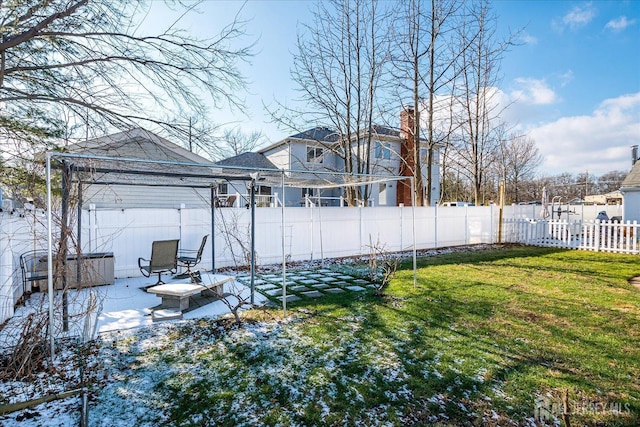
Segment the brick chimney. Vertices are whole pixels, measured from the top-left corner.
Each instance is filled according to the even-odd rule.
[[[400,164],[399,175],[402,176],[412,177],[415,164],[414,158],[415,140],[414,129],[416,117],[413,108],[405,107],[400,113],[400,136],[401,140],[400,155],[401,160]],[[406,179],[398,182],[397,186],[396,201],[396,205],[403,204],[411,207],[413,198],[410,179]]]

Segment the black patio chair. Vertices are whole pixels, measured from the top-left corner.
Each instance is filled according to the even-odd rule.
[[[161,279],[161,273],[175,273],[177,270],[177,259],[178,245],[179,239],[174,240],[154,241],[152,244],[152,248],[151,259],[138,258],[138,263],[140,270],[145,277],[149,277],[153,274],[158,274],[158,281],[153,285],[165,284]],[[147,264],[142,264],[144,260]]]
[[[48,280],[48,252],[44,251],[29,251],[20,255],[20,266],[22,275],[23,287],[23,295],[28,296],[32,291],[32,286],[37,285],[39,289],[40,282]]]
[[[196,280],[196,276],[197,270],[195,273],[190,269],[200,263],[208,235],[205,235],[202,239],[199,249],[195,250],[181,250],[179,255],[177,259],[181,266],[186,267],[186,271],[179,275],[175,278],[182,278],[191,277],[192,281]]]

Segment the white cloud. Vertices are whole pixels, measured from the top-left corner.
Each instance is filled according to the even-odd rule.
[[[544,80],[529,78],[517,78],[515,81],[517,88],[511,91],[509,98],[515,102],[519,102],[531,105],[548,105],[553,104],[559,101],[559,98],[552,88],[550,88]]]
[[[591,3],[587,3],[586,5],[582,6],[576,6],[572,8],[570,12],[563,16],[562,21],[565,25],[569,26],[572,30],[586,25],[596,16],[596,12]]]
[[[559,117],[560,112],[552,110],[553,106],[543,103],[559,99],[555,94],[549,96],[549,90],[543,82],[532,79],[519,79],[523,83],[528,83],[529,92],[537,94],[530,99],[537,100],[540,104],[527,103],[513,98],[518,91],[504,92],[497,88],[490,88],[492,101],[497,107],[495,111],[501,111],[501,119],[510,125],[514,131],[521,132],[533,138],[544,160],[540,170],[542,175],[553,175],[567,172],[576,174],[587,171],[591,174],[600,175],[613,170],[629,170],[631,166],[630,157],[630,146],[636,144],[640,145],[640,92],[604,100],[588,115]],[[443,106],[443,111],[437,110],[436,119],[442,126],[447,126],[449,115],[445,110],[451,104],[451,98],[446,95],[437,98],[437,104]],[[541,122],[550,115],[554,115],[559,118]]]
[[[632,25],[637,21],[633,20],[628,20],[625,15],[618,18],[611,20],[605,25],[605,29],[609,29],[615,32],[620,32]]]
[[[529,134],[535,141],[544,159],[543,170],[546,175],[567,172],[574,173],[588,171],[595,174],[601,174],[614,170],[627,170],[631,167],[630,158],[630,146],[639,142],[640,136],[640,92],[605,100],[589,115],[566,117],[529,129]]]
[[[539,40],[535,37],[525,32],[523,32],[521,38],[520,36],[520,40],[525,44],[530,45],[537,45],[538,41]]]

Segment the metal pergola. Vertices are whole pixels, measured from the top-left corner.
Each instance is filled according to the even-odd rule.
[[[48,280],[50,335],[51,354],[53,359],[55,352],[55,346],[53,326],[54,318],[53,247],[52,189],[51,182],[53,169],[62,170],[62,235],[64,240],[64,229],[67,225],[70,189],[73,184],[78,185],[78,243],[81,248],[81,226],[82,190],[84,185],[123,185],[146,186],[181,187],[209,189],[211,216],[212,268],[215,273],[215,217],[217,190],[217,184],[226,181],[246,181],[250,192],[251,225],[250,238],[250,280],[251,302],[254,303],[255,281],[255,202],[257,182],[261,185],[281,186],[283,190],[281,205],[282,213],[282,297],[283,311],[286,316],[286,241],[285,236],[286,214],[285,187],[327,189],[354,186],[363,186],[382,182],[410,180],[413,197],[412,209],[414,286],[416,281],[415,195],[413,178],[404,176],[347,174],[338,172],[257,168],[220,165],[209,163],[196,163],[101,156],[55,152],[51,151],[46,153],[46,181]],[[62,247],[66,252],[66,244],[62,242]]]

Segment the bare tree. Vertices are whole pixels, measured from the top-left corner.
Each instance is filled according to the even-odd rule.
[[[451,128],[445,119],[449,117],[447,113],[449,96],[438,96],[444,93],[451,94],[456,70],[455,63],[465,46],[456,45],[457,50],[452,49],[454,30],[460,22],[458,13],[462,5],[462,0],[412,0],[405,2],[401,17],[398,21],[398,41],[393,59],[396,71],[394,78],[402,92],[410,92],[413,110],[421,118],[414,121],[412,133],[415,141],[411,157],[417,205],[431,204],[432,196],[432,171],[434,162],[438,160],[434,156],[437,145],[447,142]],[[421,152],[422,147],[426,148],[426,183],[423,183],[422,169],[423,163]],[[425,126],[425,138],[421,139],[421,126]]]
[[[521,188],[522,183],[533,178],[536,170],[542,162],[542,158],[536,145],[534,140],[524,135],[510,135],[508,138],[500,140],[500,154],[498,164],[500,178],[505,182],[507,198],[507,202],[517,203],[522,201]]]
[[[243,322],[240,314],[243,310],[256,308],[259,306],[253,302],[251,293],[247,287],[233,281],[227,285],[227,290],[220,295],[220,300],[227,308],[233,316],[234,322],[236,324],[240,324]]]
[[[576,177],[572,174],[568,172],[564,172],[559,174],[542,178],[541,179],[545,182],[549,192],[549,198],[560,203],[567,203],[571,200],[578,198],[581,198],[581,192],[584,188],[583,184],[581,188],[576,185]]]
[[[303,115],[304,121],[324,125],[335,131],[335,136],[330,143],[317,141],[323,148],[334,152],[344,163],[343,172],[354,174],[368,174],[371,169],[370,151],[375,132],[373,125],[374,116],[377,112],[376,97],[384,64],[387,59],[387,44],[388,26],[384,23],[388,16],[380,11],[377,1],[359,0],[333,0],[326,2],[318,2],[313,24],[304,26],[298,37],[292,77],[299,88],[301,99],[308,113]],[[347,203],[354,206],[357,199],[368,199],[370,188],[346,187]]]
[[[174,124],[173,111],[193,111],[188,116],[204,111],[207,105],[240,104],[240,99],[235,95],[245,84],[235,65],[250,56],[250,46],[236,47],[244,33],[243,23],[237,20],[231,23],[212,39],[198,39],[180,28],[180,19],[197,6],[177,3],[177,8],[184,8],[184,13],[169,27],[151,34],[142,34],[140,23],[149,6],[138,0],[54,0],[37,2],[11,2],[3,5],[0,21],[0,137],[16,142],[23,147],[42,146],[42,141],[51,142],[67,134],[69,127],[60,117],[66,117],[68,122],[96,132],[103,132],[113,127],[152,126],[180,132],[181,128]]]
[[[519,186],[522,195],[529,200],[539,200],[542,188],[546,186],[549,192],[549,198],[554,199],[561,203],[567,203],[573,200],[582,199],[587,195],[604,194],[618,190],[627,173],[622,171],[611,171],[604,174],[599,177],[586,171],[578,174],[573,174],[566,172],[551,176],[546,176],[523,180]]]
[[[400,264],[400,259],[398,255],[391,252],[380,241],[379,236],[375,243],[369,235],[370,244],[368,245],[369,253],[368,265],[369,271],[369,278],[372,282],[375,289],[375,294],[379,296],[384,295],[385,290],[389,285],[391,281],[394,277]]]
[[[621,171],[610,171],[600,176],[597,181],[597,187],[593,189],[592,194],[603,194],[615,191],[620,189],[622,182],[625,178],[629,172]]]
[[[243,131],[238,127],[230,129],[225,129],[223,133],[221,144],[219,144],[219,157],[229,157],[251,151],[261,144],[263,140],[263,134],[259,131],[253,131],[249,133]]]
[[[496,96],[498,92],[496,86],[498,82],[500,61],[511,41],[500,42],[496,40],[496,18],[492,14],[488,1],[484,0],[470,5],[467,19],[460,32],[460,43],[467,47],[460,56],[461,78],[460,93],[457,97],[460,104],[460,134],[458,154],[459,167],[463,168],[473,183],[474,191],[474,202],[479,205],[484,201],[482,192],[487,173],[496,157],[496,152],[499,146],[496,133],[502,125],[499,116],[501,109]]]
[[[219,140],[220,124],[213,123],[207,116],[205,111],[191,112],[193,111],[179,111],[178,116],[173,119],[170,127],[166,129],[166,133],[188,150],[206,158],[215,159],[220,158],[220,149]]]

